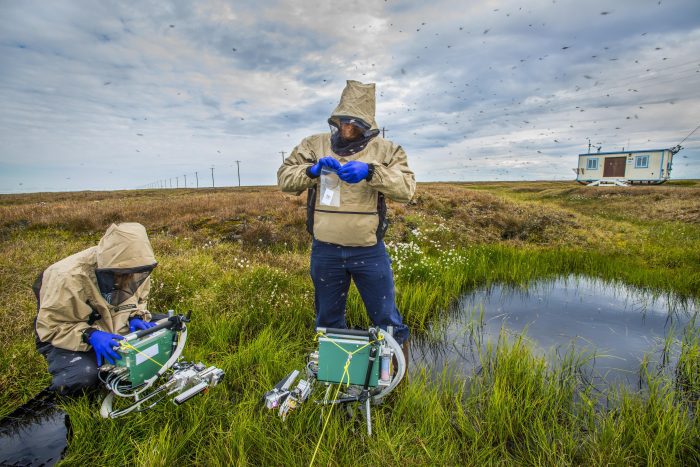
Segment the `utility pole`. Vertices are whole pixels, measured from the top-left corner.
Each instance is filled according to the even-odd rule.
[[[284,163],[285,157],[284,159],[285,151],[280,151],[280,153],[282,156],[282,163]]]
[[[388,130],[384,127],[382,127],[382,138],[385,138],[385,133],[389,131],[390,130]]]
[[[187,185],[186,174],[183,175],[184,179],[184,186],[186,189]]]
[[[239,187],[241,186],[240,177],[240,162],[242,162],[238,160],[234,161],[237,163],[238,181],[238,185]]]
[[[198,172],[195,172],[196,180],[196,186],[198,189]]]
[[[212,187],[215,187],[214,180],[214,166],[212,166],[211,169],[212,183]]]

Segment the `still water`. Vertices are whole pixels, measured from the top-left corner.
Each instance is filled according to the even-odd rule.
[[[55,464],[61,459],[65,452],[70,434],[70,426],[67,414],[55,405],[52,397],[43,392],[36,398],[19,409],[14,413],[0,421],[0,465],[23,466],[50,466]]]
[[[692,318],[699,312],[696,306],[663,296],[655,296],[627,286],[613,284],[590,278],[570,276],[552,281],[540,282],[529,286],[526,290],[499,285],[464,296],[459,302],[456,310],[443,320],[433,324],[426,337],[414,339],[411,355],[413,367],[427,367],[434,374],[439,374],[446,365],[461,375],[470,375],[479,366],[478,347],[490,341],[495,346],[502,328],[510,337],[524,333],[534,353],[553,359],[572,348],[596,357],[585,367],[589,380],[597,387],[619,383],[634,385],[639,383],[640,365],[645,354],[655,369],[665,361],[666,367],[674,367],[677,356],[678,341],[685,327],[696,323]]]

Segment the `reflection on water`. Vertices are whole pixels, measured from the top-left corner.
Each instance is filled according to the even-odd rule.
[[[525,333],[533,351],[550,356],[564,353],[573,345],[576,350],[596,355],[588,369],[592,382],[597,386],[617,383],[638,384],[640,364],[645,354],[656,368],[666,358],[666,366],[674,366],[674,351],[678,346],[673,344],[698,310],[695,306],[665,297],[656,297],[629,287],[607,283],[594,279],[572,276],[529,286],[527,290],[498,285],[466,296],[460,300],[457,311],[444,320],[433,324],[427,336],[415,339],[411,356],[414,366],[426,366],[436,375],[446,366],[456,369],[459,374],[468,375],[479,365],[478,347],[490,341],[495,346],[502,327],[510,336]]]
[[[69,433],[69,426],[67,414],[54,405],[52,395],[45,392],[4,419],[0,423],[0,465],[25,466],[50,466],[56,464],[62,457],[66,450]]]

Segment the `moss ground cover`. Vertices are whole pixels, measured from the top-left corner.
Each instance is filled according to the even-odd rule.
[[[113,421],[99,420],[97,402],[89,397],[64,402],[75,430],[64,463],[161,465],[184,464],[308,464],[321,431],[318,407],[310,403],[283,423],[260,407],[260,396],[293,367],[300,367],[313,342],[313,289],[308,273],[309,238],[304,227],[304,199],[283,194],[270,187],[238,189],[43,194],[0,196],[0,319],[0,415],[7,414],[49,383],[45,362],[33,349],[32,324],[36,305],[29,287],[37,273],[53,262],[96,243],[111,221],[137,221],[146,225],[160,263],[153,276],[152,310],[194,311],[186,357],[217,365],[226,371],[225,382],[207,395],[180,407],[165,404],[144,415]],[[577,273],[622,282],[659,294],[673,294],[683,300],[700,301],[700,188],[696,185],[591,189],[566,183],[437,184],[419,184],[416,199],[409,205],[390,205],[392,226],[386,241],[394,263],[400,308],[414,333],[423,333],[461,294],[496,281],[522,285],[543,278]],[[649,390],[640,393],[628,388],[610,388],[608,408],[600,408],[576,371],[582,356],[570,355],[553,368],[531,352],[524,341],[488,343],[480,347],[481,371],[464,381],[445,372],[437,381],[420,372],[375,411],[375,437],[367,440],[361,420],[338,413],[331,418],[316,458],[316,464],[364,465],[383,460],[395,464],[691,464],[700,462],[700,424],[697,417],[700,341],[695,324],[684,331],[679,362],[673,379],[647,374]],[[348,305],[348,322],[359,327],[368,325],[358,292],[352,289]]]

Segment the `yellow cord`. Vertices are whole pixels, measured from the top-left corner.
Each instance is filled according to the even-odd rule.
[[[353,355],[362,350],[370,345],[383,339],[383,334],[379,333],[377,340],[370,341],[366,344],[358,348],[351,353],[338,344],[331,338],[330,341],[348,355],[344,368],[343,374],[336,390],[333,400],[337,400],[338,394],[347,374],[347,381],[346,385],[349,386],[350,381],[349,368]],[[331,404],[329,411],[323,426],[322,431],[317,442],[309,467],[312,467],[319,448],[333,408],[337,404]],[[324,335],[323,333],[318,332],[313,340],[315,340]]]
[[[329,421],[332,410],[335,404],[331,404],[329,411],[323,426],[322,431],[317,442],[312,458],[308,467],[312,467],[320,446],[325,430]],[[344,380],[346,375],[348,379],[348,386],[350,380],[349,371],[348,371],[352,356],[352,354],[348,352],[348,357],[345,364],[343,374],[341,378],[341,382],[338,384],[333,400],[337,399],[339,392]]]
[[[131,349],[142,355],[146,358],[150,360],[162,368],[163,366],[164,365],[158,362],[129,343],[125,341],[120,342],[120,346],[126,349]]]

